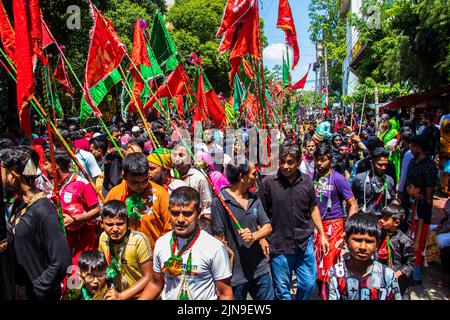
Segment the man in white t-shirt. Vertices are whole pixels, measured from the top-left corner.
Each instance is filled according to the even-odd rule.
[[[140,300],[149,300],[158,299],[160,293],[163,300],[230,300],[234,298],[230,284],[231,272],[228,254],[226,248],[221,242],[198,227],[197,222],[200,212],[200,195],[196,190],[190,187],[182,187],[173,191],[170,196],[169,209],[171,214],[170,219],[173,230],[159,238],[156,242],[154,249],[154,275],[140,296]]]

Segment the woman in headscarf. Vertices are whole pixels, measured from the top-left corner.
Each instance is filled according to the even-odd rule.
[[[199,150],[195,155],[196,160],[197,160],[203,169],[209,176],[214,186],[217,191],[220,191],[222,187],[230,185],[225,175],[219,171],[215,171],[213,163],[210,154],[204,151]]]
[[[400,135],[399,131],[400,127],[399,121],[394,117],[387,122],[387,128],[385,132],[381,134],[380,138],[383,142],[385,147],[390,153],[389,160],[394,163],[396,176],[398,182],[400,177],[400,172],[401,152],[397,148],[400,142]]]

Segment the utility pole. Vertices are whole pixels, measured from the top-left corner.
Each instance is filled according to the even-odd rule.
[[[325,99],[326,107],[329,111],[329,90],[328,85],[329,87],[328,73],[328,69],[327,64],[328,66],[327,55],[327,49],[325,45],[324,47],[324,57],[325,61],[324,70],[324,88],[326,88],[326,92],[325,93],[326,97]]]

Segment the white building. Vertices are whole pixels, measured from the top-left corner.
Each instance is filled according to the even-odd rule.
[[[354,91],[359,78],[353,68],[356,65],[362,60],[367,52],[364,47],[360,44],[358,31],[357,31],[356,27],[350,25],[347,20],[346,41],[347,54],[342,64],[342,87],[343,95],[351,95]],[[360,9],[364,0],[338,0],[337,4],[339,9],[339,18],[345,18],[350,13],[356,14],[361,17]]]

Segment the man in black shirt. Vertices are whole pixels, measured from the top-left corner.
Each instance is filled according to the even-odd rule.
[[[422,123],[423,121],[424,126],[421,130],[420,134],[424,136],[425,140],[427,143],[427,151],[426,149],[428,155],[432,156],[433,159],[439,153],[440,145],[440,130],[433,124],[434,117],[433,113],[425,113],[422,118]]]
[[[0,300],[13,300],[15,295],[15,289],[14,280],[15,276],[14,261],[14,249],[12,239],[12,234],[8,226],[5,215],[6,211],[6,207],[4,201],[3,182],[1,174],[3,170],[0,170],[0,175],[0,243]]]
[[[355,174],[359,174],[367,171],[371,169],[371,160],[372,154],[375,149],[380,147],[384,147],[383,143],[377,136],[372,136],[367,139],[366,145],[368,153],[368,157],[358,161]],[[397,184],[395,166],[392,161],[389,161],[386,170],[385,174],[389,176],[393,179],[395,185]]]
[[[30,149],[24,147],[11,149],[2,155],[2,175],[4,184],[15,193],[16,199],[13,205],[10,219],[11,227],[14,238],[14,248],[16,259],[16,284],[18,288],[17,294],[19,299],[24,298],[35,300],[59,300],[61,293],[60,284],[64,277],[71,262],[71,258],[67,242],[54,205],[48,200],[45,193],[40,191],[35,187],[36,167],[38,160],[37,154]]]
[[[311,178],[298,170],[301,160],[301,150],[297,145],[290,143],[282,146],[280,152],[280,168],[276,174],[267,176],[262,180],[259,195],[264,208],[271,222],[273,230],[268,238],[270,247],[272,272],[275,291],[275,299],[280,300],[291,300],[290,292],[292,276],[292,272],[295,271],[298,283],[296,300],[309,300],[314,290],[317,277],[317,268],[313,243],[314,225],[321,236],[321,243],[325,256],[328,252],[330,246],[324,233],[320,213],[316,203],[315,189]]]
[[[410,146],[411,151],[414,156],[414,161],[411,161],[407,170],[406,187],[412,178],[417,177],[424,182],[425,192],[424,199],[432,208],[433,204],[433,197],[437,181],[438,171],[437,167],[433,160],[427,154],[427,150],[428,142],[425,136],[421,135],[411,137]],[[399,195],[401,198],[401,203],[407,216],[401,227],[402,231],[406,232],[407,224],[406,222],[410,220],[411,206],[411,197],[405,192]]]

